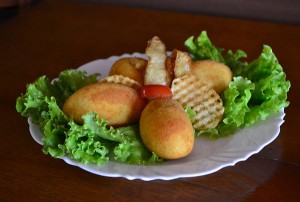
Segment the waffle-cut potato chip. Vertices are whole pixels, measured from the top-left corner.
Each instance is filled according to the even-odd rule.
[[[171,78],[166,68],[165,62],[166,63],[167,54],[165,44],[159,39],[160,38],[156,36],[152,38],[152,39],[148,41],[147,47],[145,52],[148,57],[148,61],[145,73],[144,82],[145,85],[149,85],[154,84],[170,86],[171,82]]]
[[[175,78],[178,78],[186,75],[191,74],[191,67],[192,61],[191,57],[187,54],[181,51],[175,49],[172,53],[171,58],[171,62],[174,66],[174,70]]]
[[[173,94],[173,99],[179,101],[184,108],[189,106],[195,111],[196,115],[192,121],[194,128],[200,130],[202,129],[215,128],[219,122],[222,118],[224,110],[223,104],[221,99],[217,93],[211,88],[206,84],[203,83],[194,76],[192,75],[187,75],[182,77],[173,80],[171,89]]]
[[[130,87],[139,91],[141,89],[141,85],[136,81],[128,77],[127,77],[120,75],[114,75],[106,77],[99,81],[100,82],[107,83],[111,83],[120,84]]]

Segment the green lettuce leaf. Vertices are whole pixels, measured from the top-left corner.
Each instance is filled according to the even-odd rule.
[[[48,102],[44,99],[54,97],[59,107],[61,107],[65,100],[69,96],[77,90],[82,87],[89,84],[94,83],[97,81],[96,77],[100,74],[93,74],[87,77],[87,73],[83,71],[73,70],[65,70],[59,74],[58,78],[52,82],[46,76],[42,76],[32,83],[27,85],[26,92],[25,94],[18,97],[16,103],[16,109],[21,115],[26,117],[30,116],[34,124],[44,125],[44,120],[42,116],[44,112],[48,112]]]
[[[287,94],[289,90],[291,85],[290,81],[286,80],[286,75],[284,72],[275,55],[272,51],[271,47],[264,45],[262,52],[259,58],[250,63],[241,73],[242,76],[248,78],[255,84],[255,88],[252,92],[251,99],[249,103],[251,110],[245,118],[246,120],[246,125],[251,125],[255,122],[260,119],[265,120],[270,114],[278,112],[289,105],[289,103],[287,100]]]
[[[146,165],[150,165],[154,163],[159,163],[163,162],[163,159],[153,152],[150,152],[145,146],[139,134],[139,126],[137,125],[133,125],[131,126],[123,127],[116,129],[119,131],[124,135],[123,141],[118,145],[114,148],[115,159],[122,162],[130,164]]]
[[[193,36],[186,40],[185,45],[188,49],[194,61],[208,59],[224,63],[226,65],[230,68],[233,73],[234,77],[228,87],[221,96],[223,101],[225,110],[222,120],[215,129],[209,129],[200,131],[196,131],[196,135],[208,134],[211,138],[215,139],[222,136],[226,136],[234,133],[237,129],[249,126],[260,120],[264,120],[272,114],[278,112],[289,105],[287,98],[287,94],[291,85],[287,79],[285,74],[270,46],[264,45],[262,52],[259,57],[250,63],[243,61],[247,56],[245,52],[241,50],[237,50],[234,54],[230,49],[225,55],[223,49],[215,47],[211,42],[204,30],[195,40]]]
[[[58,88],[59,93],[57,97],[56,95],[55,97],[60,107],[61,106],[62,106],[65,100],[72,94],[77,90],[89,84],[94,83],[97,81],[97,77],[101,75],[97,73],[87,76],[87,75],[85,71],[70,70],[66,70],[62,72],[59,75],[58,79],[54,80],[53,85],[57,88]]]
[[[70,127],[66,134],[65,147],[70,157],[81,162],[85,164],[92,163],[99,165],[106,163],[109,159],[108,154],[111,149],[112,145],[109,141],[102,137],[108,136],[110,138],[112,135],[109,133],[114,133],[115,135],[119,135],[112,129],[110,130],[106,128],[107,122],[103,121],[99,121],[97,114],[93,113],[88,114],[83,116],[83,125],[77,125],[72,119],[69,123]],[[99,134],[101,134],[101,138]]]
[[[50,82],[48,78],[46,76],[42,76],[33,83],[27,85],[27,90],[25,95],[22,95],[17,98],[16,107],[17,112],[19,112],[22,116],[26,116],[26,117],[30,116],[32,119],[33,123],[44,125],[44,120],[42,116],[42,112],[47,111],[48,111],[48,105],[44,98],[48,97],[49,98],[54,95],[57,94],[56,89]]]
[[[58,106],[54,97],[49,98],[45,96],[45,102],[48,106],[47,105],[48,110],[41,113],[43,113],[44,125],[40,125],[41,131],[42,131],[44,135],[42,139],[43,143],[43,151],[45,154],[49,154],[54,157],[59,157],[65,155],[65,149],[63,145],[65,141],[66,137],[66,133],[69,129],[68,123],[69,119]]]
[[[96,82],[98,74],[87,76],[86,72],[75,70],[67,70],[60,73],[58,78],[52,82],[44,75],[31,84],[27,85],[27,90],[25,94],[18,97],[16,103],[16,109],[22,116],[31,117],[33,123],[38,124],[44,135],[42,139],[43,143],[43,152],[56,158],[68,155],[69,157],[85,164],[92,163],[98,165],[104,164],[112,159],[126,163],[132,164],[147,165],[155,163],[159,163],[163,161],[160,157],[146,148],[140,137],[137,125],[118,128],[108,127],[108,121],[99,118],[97,114],[93,113],[89,113],[83,116],[83,124],[79,125],[65,115],[61,108],[66,99],[77,90],[86,85]]]
[[[27,85],[26,93],[18,97],[16,103],[16,109],[22,116],[31,117],[32,122],[40,126],[40,130],[44,133],[43,142],[43,152],[51,155],[54,157],[58,157],[65,154],[65,148],[61,145],[63,145],[66,137],[65,133],[69,128],[68,124],[69,118],[62,112],[61,107],[67,97],[83,86],[97,81],[98,74],[87,76],[86,72],[75,70],[67,70],[60,73],[58,78],[52,82],[46,76],[42,76],[32,83]]]
[[[117,128],[109,127],[107,126],[108,122],[102,119],[100,119],[96,113],[89,113],[83,116],[83,125],[79,125],[72,121],[69,124],[71,129],[67,131],[67,136],[65,142],[65,147],[70,157],[79,161],[85,164],[92,163],[99,165],[106,163],[110,160],[109,156],[113,157],[115,160],[130,164],[147,165],[163,161],[156,154],[151,152],[146,148],[141,139],[139,134],[138,125]]]
[[[245,123],[245,115],[249,112],[251,111],[248,105],[251,98],[251,91],[253,91],[255,87],[255,85],[249,80],[245,78],[241,77],[234,77],[232,82],[230,82],[229,86],[225,92],[224,91],[225,103],[224,108],[225,108],[223,116],[223,122],[228,125],[235,125],[235,127],[243,127]]]
[[[194,40],[194,36],[189,37],[184,43],[187,48],[192,56],[193,60],[201,60],[210,59],[215,61],[224,62],[224,57],[223,59],[222,53],[224,49],[215,47],[211,42],[207,35],[207,33],[208,32],[204,31]]]
[[[192,36],[187,39],[184,44],[187,48],[193,60],[193,61],[204,60],[211,60],[223,63],[230,67],[233,72],[234,76],[235,75],[242,69],[246,66],[247,66],[247,62],[241,60],[247,57],[247,55],[244,51],[240,50],[235,51],[234,53],[231,49],[225,54],[223,48],[219,48],[213,45],[211,41],[208,36],[206,31],[202,31],[200,35],[195,39],[194,40],[194,36]]]
[[[188,105],[188,106],[184,108],[184,109],[188,116],[191,121],[193,122],[194,117],[197,115],[195,111],[193,110],[191,106]]]

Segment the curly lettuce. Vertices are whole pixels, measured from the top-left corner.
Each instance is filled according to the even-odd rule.
[[[246,58],[247,58],[247,54],[243,51],[238,49],[235,53],[231,50],[227,51],[227,53],[224,53],[224,49],[214,46],[208,36],[206,31],[204,31],[195,39],[194,40],[194,36],[189,37],[184,43],[184,44],[187,48],[193,60],[193,61],[204,60],[211,60],[220,62],[225,64],[229,66],[233,72],[234,74],[238,72],[245,67],[248,63],[244,61],[241,61]]]
[[[290,88],[291,84],[286,78],[286,75],[278,61],[270,46],[264,44],[262,52],[258,58],[249,63],[242,60],[247,57],[246,53],[241,50],[239,50],[234,53],[230,50],[226,53],[224,53],[224,49],[218,48],[212,44],[205,31],[203,31],[195,40],[193,36],[185,40],[185,45],[188,49],[194,61],[209,59],[223,63],[229,67],[233,73],[234,77],[228,87],[221,96],[223,101],[225,110],[222,120],[215,129],[211,129],[200,131],[196,131],[196,135],[209,134],[211,138],[216,138],[232,134],[238,129],[243,127],[252,125],[259,120],[264,120],[272,114],[278,112],[289,105],[287,98],[287,94]]]
[[[99,118],[97,114],[93,113],[89,113],[83,116],[83,124],[80,125],[74,122],[74,120],[65,115],[61,108],[66,99],[77,90],[87,85],[97,82],[98,74],[87,75],[86,72],[77,70],[67,70],[60,73],[58,78],[51,82],[46,76],[42,76],[33,83],[27,85],[27,89],[25,94],[18,97],[16,103],[16,109],[22,116],[31,117],[32,122],[39,125],[41,131],[44,135],[42,139],[43,143],[43,152],[57,158],[67,156],[84,164],[93,163],[91,164],[101,165],[112,159],[130,164],[136,164],[147,165],[164,161],[154,153],[150,152],[144,145],[139,135],[138,127],[134,126],[122,127],[118,128],[108,127],[108,121]]]

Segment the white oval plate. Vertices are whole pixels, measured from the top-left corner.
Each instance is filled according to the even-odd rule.
[[[213,173],[225,167],[234,165],[240,161],[244,161],[252,155],[257,153],[274,140],[279,134],[281,125],[284,121],[283,119],[285,115],[283,109],[280,113],[270,116],[267,120],[259,122],[250,127],[240,130],[233,135],[213,141],[206,138],[200,137],[196,139],[194,148],[191,154],[183,159],[167,161],[161,164],[148,166],[130,165],[113,161],[112,161],[100,166],[93,165],[91,164],[85,165],[68,157],[61,158],[67,163],[71,165],[77,166],[84,170],[98,175],[110,177],[123,177],[130,180],[137,179],[145,180],[146,181],[159,179],[166,180],[170,180],[178,178],[202,176]],[[136,53],[131,54],[125,54],[121,56],[115,56],[105,59],[96,60],[79,67],[80,70],[85,70],[88,74],[97,73],[101,73],[101,78],[107,76],[111,65],[118,59],[125,57],[130,57],[134,56],[139,57],[146,58],[145,54]],[[43,136],[37,125],[32,124],[30,117],[28,120],[30,133],[35,141],[40,144],[43,144],[41,140]]]

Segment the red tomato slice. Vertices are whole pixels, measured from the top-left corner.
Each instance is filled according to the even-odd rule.
[[[167,97],[171,97],[172,95],[172,91],[167,86],[161,85],[146,85],[144,86],[143,86],[140,92],[140,96],[143,98],[149,99],[158,98]]]

